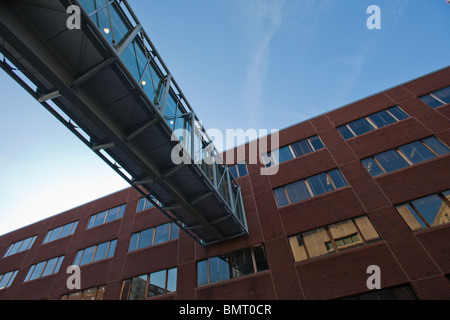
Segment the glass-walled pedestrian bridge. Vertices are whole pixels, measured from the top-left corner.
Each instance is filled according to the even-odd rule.
[[[127,1],[87,0],[0,0],[0,67],[122,177],[196,241],[205,246],[244,235],[248,232],[240,187],[234,179],[207,134],[205,129],[155,48]],[[182,156],[184,161],[172,161],[173,156],[178,159]]]

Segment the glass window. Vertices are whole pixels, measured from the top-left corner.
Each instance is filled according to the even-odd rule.
[[[450,103],[450,86],[446,88],[444,88],[433,93],[434,97],[435,96],[442,101],[447,104]]]
[[[364,160],[363,159],[362,163],[364,166],[372,176],[373,177],[375,177],[384,173],[383,171],[378,165],[372,158],[369,158]]]
[[[101,225],[104,224],[105,219],[107,212],[108,211],[104,211],[96,215],[95,220],[92,227],[96,227]]]
[[[94,259],[93,261],[96,262],[105,259],[107,254],[108,248],[110,243],[108,242],[106,243],[104,243],[97,246],[97,248]]]
[[[342,136],[345,140],[355,137],[355,135],[351,132],[347,126],[348,125],[346,125],[339,127],[338,130]]]
[[[309,257],[312,258],[328,254],[328,253],[335,252],[325,228],[320,228],[315,230],[308,232],[302,234],[303,238],[303,242],[307,249],[309,254]]]
[[[10,272],[9,272],[3,275],[0,275],[0,290],[10,287],[14,280],[18,272],[18,270]]]
[[[434,195],[425,197],[411,202],[413,205],[429,225],[432,226],[440,224],[449,222],[448,213],[449,215],[449,208],[438,195]]]
[[[43,277],[53,274],[58,261],[58,258],[55,258],[48,261],[42,274],[42,278]]]
[[[402,110],[402,109],[397,106],[389,109],[388,110],[393,116],[397,118],[398,121],[400,121],[404,119],[409,118],[409,115]]]
[[[139,238],[139,233],[134,233],[136,234],[133,234],[131,238],[129,247],[129,251],[132,251],[137,250],[137,246]]]
[[[241,163],[237,164],[238,171],[239,173],[239,177],[242,177],[248,174],[246,163]]]
[[[54,229],[51,236],[50,237],[48,241],[49,242],[55,241],[55,240],[59,239],[60,234],[62,230],[62,227],[61,227]]]
[[[167,281],[167,293],[175,292],[176,291],[177,283],[177,268],[173,268],[173,269],[168,270]]]
[[[411,206],[410,204],[406,204],[395,207],[397,210],[402,217],[411,229],[411,230],[415,231],[427,227],[426,225]]]
[[[47,262],[45,260],[44,262],[38,263],[35,267],[32,273],[30,279],[29,277],[29,281],[34,280],[40,278],[45,266]]]
[[[230,172],[235,179],[237,179],[239,177],[237,171],[237,169],[235,165],[232,165],[228,167],[230,171]]]
[[[177,239],[179,236],[179,228],[177,224],[173,223],[171,225],[171,234],[170,238],[173,239]]]
[[[139,249],[145,248],[152,245],[153,243],[153,237],[154,229],[152,228],[141,232],[140,234],[138,248]]]
[[[334,188],[329,177],[326,173],[324,173],[312,177],[307,179],[308,182],[311,188],[314,195],[317,196],[330,191],[334,190]]]
[[[298,202],[311,197],[310,193],[307,189],[305,182],[301,180],[286,186],[286,190],[289,196],[290,202],[293,203]]]
[[[260,246],[253,247],[253,252],[255,260],[256,267],[257,269],[256,271],[258,272],[263,271],[269,269],[267,261],[267,258],[264,246],[262,245],[258,245]]]
[[[68,224],[64,226],[61,232],[60,237],[61,238],[63,238],[69,236],[71,228],[72,228],[73,224]]]
[[[420,142],[416,142],[403,146],[399,148],[408,159],[414,164],[422,162],[436,157],[436,155],[422,143]]]
[[[310,138],[309,139],[315,151],[319,150],[323,148],[324,148],[324,146],[321,140],[318,136],[314,136]]]
[[[396,122],[396,119],[390,114],[386,111],[382,111],[368,117],[378,128],[381,128],[388,125]]]
[[[117,240],[112,240],[114,241],[111,241],[108,251],[107,259],[108,258],[110,258],[114,256],[115,250],[117,244]]]
[[[292,144],[292,148],[294,151],[296,157],[299,157],[306,154],[310,153],[314,151],[308,141],[309,140],[304,140],[296,143]],[[321,144],[320,140],[317,137],[318,143],[315,139],[315,142],[318,146],[319,142]]]
[[[255,271],[253,265],[252,253],[250,248],[245,249],[237,251],[230,254],[230,261],[233,275],[231,276],[234,278],[241,277],[241,276],[253,274]]]
[[[341,173],[339,169],[336,169],[329,172],[328,173],[336,188],[337,189],[347,186],[347,184]]]
[[[387,172],[389,172],[397,170],[402,168],[408,166],[408,163],[400,156],[398,152],[394,150],[391,150],[375,156],[375,158],[378,162],[384,169]]]
[[[158,226],[155,230],[155,237],[154,244],[158,244],[164,242],[169,241],[170,237],[170,224],[164,224],[166,225]]]
[[[209,269],[210,283],[212,283],[226,280],[230,279],[230,273],[228,259],[226,256],[220,256],[222,257],[217,257],[209,259]]]
[[[129,299],[130,300],[143,300],[145,297],[145,292],[147,284],[147,275],[143,275],[145,276],[136,277],[132,279],[131,284]]]
[[[431,137],[423,140],[426,144],[429,147],[434,151],[440,156],[450,153],[450,148],[449,148],[445,145],[438,139],[435,137]]]
[[[422,101],[428,105],[433,108],[436,108],[443,105],[444,104],[440,101],[436,99],[430,95],[427,95],[420,98]]]
[[[281,207],[289,204],[289,202],[286,195],[284,187],[282,187],[274,190],[274,193],[277,201],[278,207]]]
[[[375,129],[374,128],[366,119],[359,119],[348,124],[349,126],[356,135],[358,135],[358,136],[371,131]]]
[[[197,281],[199,286],[202,285],[208,284],[208,270],[207,263],[208,265],[208,260],[202,260],[197,263]]]
[[[285,162],[294,158],[291,151],[289,146],[288,146],[281,148],[279,151],[279,163],[281,163]]]
[[[88,248],[84,250],[82,258],[80,264],[80,266],[88,264],[92,262],[93,258],[96,248],[96,246],[94,246],[89,248]]]
[[[114,208],[109,210],[107,214],[107,217],[105,223],[111,222],[117,219],[117,216],[119,212],[120,207],[116,207]]]
[[[161,271],[150,274],[150,278],[149,283],[147,297],[152,297],[161,295],[165,293],[166,279],[166,270],[162,270],[164,271]]]

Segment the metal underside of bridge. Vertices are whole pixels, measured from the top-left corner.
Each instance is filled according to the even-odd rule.
[[[122,177],[189,235],[204,246],[246,235],[248,232],[240,187],[224,164],[202,125],[153,45],[127,1],[84,0],[0,0],[0,51],[3,55],[0,67]],[[81,8],[79,29],[69,27],[71,22],[76,26],[77,20],[70,20],[73,13],[67,10],[72,4]],[[172,154],[175,146],[183,146],[185,163],[175,164],[172,160]],[[178,133],[177,129],[184,129],[183,133]]]

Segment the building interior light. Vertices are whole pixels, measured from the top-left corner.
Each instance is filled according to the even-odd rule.
[[[142,82],[141,80],[141,85],[144,86],[146,85],[146,81],[144,79]]]
[[[104,30],[105,33],[108,34],[109,34],[110,30],[109,28],[105,27]]]

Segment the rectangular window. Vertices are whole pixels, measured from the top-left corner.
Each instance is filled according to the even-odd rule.
[[[317,151],[324,148],[324,145],[318,136],[313,136],[313,137],[299,141],[290,145],[281,148],[267,153],[267,154],[262,155],[266,162],[266,167],[274,166],[298,157]]]
[[[274,194],[277,202],[278,207],[281,207],[317,196],[347,186],[347,184],[339,169],[336,169],[328,172],[319,174],[309,178],[292,183],[274,190]]]
[[[14,270],[16,271],[12,271],[5,274],[1,274],[0,277],[0,290],[7,288],[9,288],[12,284],[18,272],[18,270]]]
[[[241,277],[263,271],[268,269],[267,259],[264,246],[263,245],[259,245],[253,247],[235,251],[228,254],[211,258],[197,262],[197,280],[198,286],[219,282]]]
[[[387,151],[363,160],[362,163],[369,173],[374,177],[422,162],[450,153],[450,148],[449,148],[437,138],[433,136],[422,140],[407,144],[392,150]]]
[[[174,223],[169,223],[153,228],[152,228],[133,234],[130,241],[129,250],[130,252],[148,247],[154,245],[178,238],[179,236],[179,227]]]
[[[413,231],[435,226],[445,224],[450,222],[450,190],[425,197],[397,206],[396,208],[398,212]]]
[[[177,268],[171,268],[173,269],[164,270],[155,272],[130,279],[123,282],[119,300],[142,300],[171,293],[176,292],[177,282]]]
[[[37,237],[38,236],[34,236],[24,240],[11,244],[6,251],[3,257],[7,257],[24,251],[31,249]]]
[[[248,173],[247,166],[245,162],[241,162],[241,163],[236,164],[228,167],[232,175],[235,179],[248,175]]]
[[[380,239],[380,237],[367,216],[363,216],[357,218],[344,221],[289,237],[289,241],[294,260],[297,262],[326,255],[332,253],[341,251],[358,246]]]
[[[44,244],[51,242],[73,235],[77,227],[78,223],[78,221],[76,221],[54,229],[49,231],[46,236],[43,243]]]
[[[82,291],[73,292],[68,295],[63,295],[60,300],[103,300],[105,292],[106,291],[105,286],[101,286],[101,287],[90,288]]]
[[[64,258],[64,256],[61,256],[50,260],[41,262],[37,264],[31,266],[24,280],[24,282],[26,282],[34,280],[43,277],[58,273],[61,265]]]
[[[450,86],[445,88],[444,88],[429,94],[420,98],[420,99],[428,105],[433,108],[436,108],[446,104],[450,103]]]
[[[87,229],[90,229],[110,222],[123,218],[124,213],[126,208],[126,204],[119,206],[99,213],[92,216],[91,217],[88,224]]]
[[[78,266],[82,266],[113,257],[115,250],[116,245],[118,240],[114,240],[97,245],[78,251],[75,259],[73,264]]]
[[[137,211],[135,212],[140,212],[154,207],[154,205],[146,198],[140,198],[138,204]]]
[[[405,119],[410,117],[402,109],[397,106],[381,111],[363,118],[353,121],[337,128],[340,133],[345,140],[355,137],[391,124]]]

